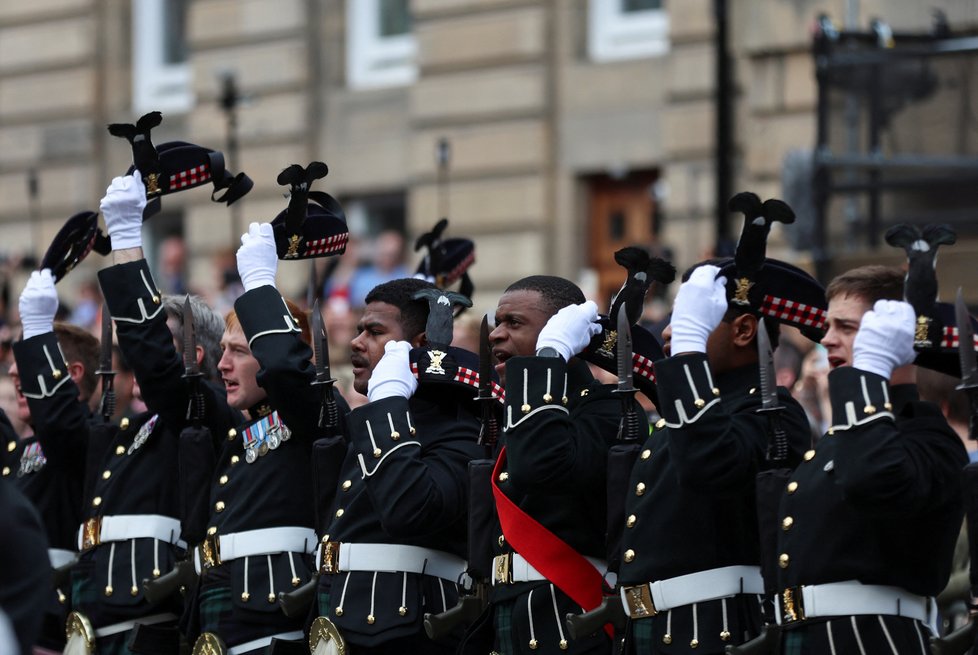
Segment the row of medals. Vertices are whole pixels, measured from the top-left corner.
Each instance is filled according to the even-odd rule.
[[[250,464],[255,462],[258,458],[267,454],[270,450],[274,450],[291,437],[291,431],[280,419],[277,410],[243,430],[242,435],[246,462]]]
[[[35,442],[26,447],[21,456],[19,469],[17,474],[19,478],[27,474],[39,471],[46,463],[46,458],[43,453],[40,443]]]

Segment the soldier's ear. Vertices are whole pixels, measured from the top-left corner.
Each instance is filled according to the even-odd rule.
[[[758,321],[757,317],[750,313],[745,313],[736,317],[732,322],[732,327],[731,331],[734,345],[743,348],[751,345],[756,336],[758,327]]]
[[[205,355],[203,347],[200,345],[195,345],[196,355],[196,361],[198,366],[202,366],[204,359]]]
[[[76,385],[81,386],[81,381],[85,373],[85,366],[79,361],[75,361],[71,362],[67,362],[67,370],[70,377]]]
[[[410,341],[412,347],[422,347],[428,344],[427,343],[426,332],[423,331],[417,335],[412,339]]]

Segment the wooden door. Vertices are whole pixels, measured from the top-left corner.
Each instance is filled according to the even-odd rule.
[[[658,176],[655,172],[633,173],[624,179],[613,179],[603,176],[591,179],[589,185],[589,235],[588,256],[589,264],[598,274],[599,311],[607,311],[612,295],[620,288],[626,272],[614,261],[614,253],[625,246],[636,245],[653,250],[657,242],[657,230],[656,209],[652,187]]]

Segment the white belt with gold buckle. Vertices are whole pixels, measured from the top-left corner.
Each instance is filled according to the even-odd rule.
[[[635,586],[621,586],[620,593],[624,610],[632,618],[643,618],[674,608],[741,594],[762,594],[764,589],[759,567],[736,565],[708,570]]]
[[[776,606],[778,624],[785,625],[806,619],[821,617],[863,615],[885,615],[905,617],[929,623],[933,599],[913,594],[899,587],[878,585],[865,585],[855,580],[817,585],[791,587],[778,594]]]
[[[456,583],[463,582],[468,563],[462,558],[446,552],[423,547],[397,544],[353,543],[327,542],[318,549],[316,559],[317,570],[327,574],[351,571],[390,572],[403,572],[429,575]],[[323,549],[329,561],[323,561]]]
[[[179,520],[168,516],[147,514],[123,515],[104,516],[87,520],[78,527],[78,547],[80,551],[89,549],[102,543],[124,541],[142,538],[153,538],[186,549],[186,543],[180,539],[181,525]]]
[[[521,555],[517,553],[508,553],[493,557],[492,586],[507,584],[526,582],[543,581],[548,579],[536,569]],[[607,570],[607,565],[605,561],[590,557],[584,557],[604,578]]]
[[[311,554],[316,544],[315,530],[304,527],[278,527],[245,531],[223,535],[208,535],[204,542],[210,546],[210,561],[201,562],[201,546],[194,549],[195,569],[199,575],[203,568],[208,568],[242,557],[290,552]]]

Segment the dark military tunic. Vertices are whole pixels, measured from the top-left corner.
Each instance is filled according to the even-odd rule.
[[[585,363],[575,358],[568,364],[562,358],[514,357],[506,361],[506,400],[504,410],[504,432],[499,444],[506,447],[507,462],[495,481],[501,491],[526,513],[584,557],[605,560],[606,494],[606,464],[608,448],[615,444],[621,417],[621,400],[612,393],[613,387],[596,382]],[[563,618],[568,613],[580,613],[583,609],[553,585],[543,580],[494,585],[490,593],[496,630],[496,650],[505,654],[525,652],[532,640],[542,652],[599,653],[608,652],[611,645],[604,633],[573,641],[567,633]],[[496,519],[494,555],[513,553]]]
[[[466,556],[467,462],[484,454],[476,442],[480,426],[471,407],[472,390],[422,381],[412,398],[390,397],[354,409],[347,418],[349,446],[341,469],[340,480],[323,540],[348,544],[379,544],[416,546],[446,553],[461,562]],[[425,612],[440,613],[456,605],[463,564],[456,579],[406,572],[343,571],[321,575],[319,585],[319,613],[332,621],[356,651],[451,652],[446,645],[436,645],[424,635],[422,622]]]
[[[295,551],[240,557],[203,573],[199,594],[201,630],[215,632],[231,646],[274,634],[301,631],[303,620],[284,616],[278,604],[278,593],[290,591],[310,580],[310,555],[315,547],[311,456],[313,440],[323,435],[318,425],[320,392],[310,384],[314,376],[310,347],[302,341],[282,297],[273,286],[263,286],[246,293],[235,302],[236,313],[253,355],[261,364],[256,381],[268,393],[267,399],[249,411],[253,419],[244,424],[224,427],[211,490],[207,533],[210,538],[268,528],[302,528],[308,535],[308,541]],[[248,429],[275,409],[289,431],[289,438],[249,463],[244,441]],[[347,409],[340,398],[341,412]]]
[[[188,519],[180,501],[179,436],[187,421],[188,383],[181,377],[184,369],[167,325],[160,292],[156,288],[144,261],[115,265],[99,272],[101,286],[115,324],[120,348],[133,369],[149,411],[130,420],[124,419],[105,451],[100,467],[94,471],[90,494],[85,500],[83,520],[120,515],[163,517],[167,524],[176,521],[176,533],[171,539],[139,538],[102,544],[84,553],[75,578],[74,595],[86,608],[95,627],[146,617],[174,619],[183,611],[178,595],[156,605],[148,604],[142,591],[142,579],[153,579],[169,571],[193,544],[187,544],[181,529]],[[207,419],[225,426],[238,420],[239,414],[224,403],[209,403]],[[212,385],[201,384],[209,398],[220,398],[224,391]]]
[[[704,354],[685,354],[656,362],[655,368],[661,420],[645,443],[632,472],[627,493],[620,585],[639,585],[729,566],[759,566],[760,560],[754,478],[764,467],[769,438],[768,418],[756,413],[761,404],[757,364],[749,365],[713,377]],[[762,624],[757,594],[739,594],[729,598],[684,605],[652,616],[630,620],[629,631],[633,648],[642,653],[722,653],[725,645],[739,643],[757,634]],[[803,409],[780,387],[781,421],[790,445],[789,465],[795,466],[810,443],[808,425]]]
[[[268,392],[268,401],[253,409],[252,419],[245,424],[238,411],[228,406],[223,392],[205,384],[201,389],[204,399],[204,423],[214,439],[213,471],[194,471],[193,479],[210,478],[210,501],[207,507],[206,532],[211,554],[223,536],[276,528],[305,529],[309,537],[290,552],[276,551],[209,563],[200,549],[196,557],[203,571],[191,610],[188,638],[193,641],[199,631],[215,632],[231,647],[277,634],[299,632],[302,621],[286,618],[278,606],[277,593],[290,590],[308,580],[310,573],[306,558],[315,545],[311,502],[310,450],[316,431],[318,392],[309,386],[311,349],[295,336],[298,331],[279,293],[273,287],[263,287],[244,294],[236,303],[237,316],[253,353],[261,364],[256,380]],[[132,347],[138,347],[139,358],[129,357],[147,405],[173,425],[186,427],[190,389],[162,312],[156,312],[159,295],[143,260],[112,267],[99,273],[125,353],[125,338],[132,337]],[[278,408],[291,436],[249,464],[243,442],[248,427],[266,417]],[[128,326],[119,316],[130,317]]]
[[[848,581],[895,587],[920,597],[939,594],[948,580],[953,550],[962,519],[961,469],[969,462],[963,445],[935,405],[918,400],[914,385],[889,386],[883,377],[847,366],[829,373],[829,388],[834,424],[794,472],[781,503],[782,526],[778,551],[781,589]],[[921,653],[929,635],[920,623],[907,617],[864,615],[809,619],[785,625],[784,637],[794,653],[859,652],[859,642],[867,653]]]
[[[52,554],[52,562],[64,567],[77,550],[77,532],[80,525],[87,443],[94,419],[87,406],[80,402],[78,388],[68,373],[54,331],[14,343],[13,350],[21,377],[21,387],[30,408],[35,435],[19,442],[11,454],[14,461],[5,464],[3,473],[10,477],[37,509],[42,519]],[[44,627],[39,645],[50,648],[64,647],[64,628],[69,590],[67,584],[64,589],[52,590]]]

